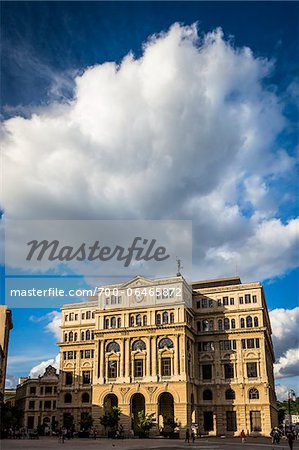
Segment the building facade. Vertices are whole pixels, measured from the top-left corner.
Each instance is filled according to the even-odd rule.
[[[86,302],[66,305],[62,308],[61,340],[60,344],[61,360],[58,402],[58,417],[61,424],[72,416],[76,428],[80,428],[80,422],[88,413],[93,416],[95,426],[100,430],[100,417],[113,406],[119,406],[121,410],[121,423],[126,431],[138,432],[138,412],[155,413],[156,423],[152,433],[167,434],[179,429],[182,436],[186,428],[195,428],[201,433],[212,435],[238,435],[242,429],[251,434],[269,435],[272,428],[277,422],[276,400],[274,388],[273,366],[274,358],[271,337],[271,329],[263,289],[260,283],[241,283],[239,277],[195,282],[189,285],[181,275],[170,278],[152,279],[137,277],[125,283],[99,288],[97,297]]]
[[[43,429],[44,432],[49,432],[57,427],[58,423],[57,417],[58,375],[55,368],[50,365],[45,370],[44,374],[36,378],[25,377],[20,379],[20,381],[16,389],[16,397],[15,404],[22,412],[21,422],[19,425],[30,430]]]
[[[13,327],[12,320],[12,316],[11,312],[6,305],[0,305],[0,403],[3,402],[6,374],[7,361],[9,340],[10,331]]]

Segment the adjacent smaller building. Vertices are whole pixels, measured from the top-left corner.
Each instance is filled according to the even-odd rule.
[[[5,389],[4,394],[4,404],[5,404],[10,407],[14,407],[15,406],[16,394],[16,389]]]
[[[8,309],[6,305],[0,305],[0,403],[3,403],[6,374],[9,338],[10,330],[13,328],[11,311]]]
[[[55,368],[49,365],[42,376],[35,378],[25,377],[27,378],[21,378],[16,390],[16,406],[23,412],[21,420],[20,426],[25,427],[30,430],[41,428],[46,432],[55,429],[57,425],[57,398],[58,376]]]

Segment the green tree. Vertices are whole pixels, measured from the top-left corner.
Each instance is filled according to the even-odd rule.
[[[121,413],[121,409],[119,407],[113,406],[111,410],[110,411],[106,411],[104,415],[100,418],[100,424],[104,426],[105,430],[108,428],[112,429],[116,428],[119,422]]]
[[[80,429],[84,431],[86,431],[90,430],[93,425],[94,420],[93,419],[91,415],[92,414],[87,414],[83,416],[80,422]]]
[[[149,432],[154,426],[156,421],[154,413],[148,414],[146,414],[144,410],[140,411],[139,411],[137,416],[138,418],[137,426],[141,431],[141,433],[145,435],[149,434]]]

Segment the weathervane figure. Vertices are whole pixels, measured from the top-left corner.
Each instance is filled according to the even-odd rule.
[[[181,276],[181,270],[183,267],[181,264],[181,259],[177,258],[176,257],[177,265],[177,276]]]

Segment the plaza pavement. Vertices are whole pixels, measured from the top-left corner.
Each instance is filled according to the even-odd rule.
[[[194,444],[185,443],[181,440],[157,439],[147,439],[141,440],[137,439],[117,440],[99,439],[95,440],[89,439],[78,439],[66,440],[64,444],[58,442],[57,438],[51,438],[43,437],[37,440],[23,439],[25,440],[4,440],[0,441],[0,450],[50,450],[54,449],[77,450],[97,450],[162,450],[166,449],[177,450],[192,448],[200,450],[216,450],[220,449],[227,450],[289,450],[289,446],[284,439],[279,445],[272,445],[269,438],[248,438],[246,443],[242,445],[239,438],[232,439],[228,438],[223,439],[217,438],[205,438],[197,439]],[[299,441],[295,441],[294,446],[294,450],[299,449]]]

